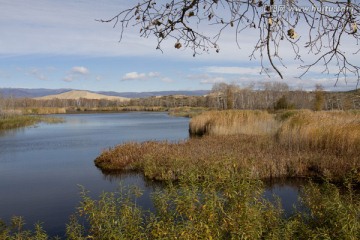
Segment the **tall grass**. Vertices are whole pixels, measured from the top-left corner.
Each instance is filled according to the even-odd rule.
[[[289,148],[323,150],[330,151],[342,155],[354,154],[359,156],[360,152],[360,114],[353,112],[315,112],[302,110],[297,112],[292,116],[283,122],[278,132],[277,136],[280,143]]]
[[[205,112],[191,119],[189,127],[189,131],[191,135],[234,135],[239,134],[258,135],[262,135],[274,133],[277,130],[278,124],[274,117],[274,116],[265,111],[258,111],[246,110],[242,111],[232,110],[227,110],[225,111],[211,111]]]
[[[25,108],[21,109],[22,113],[25,114],[37,114],[41,115],[54,114],[65,114],[66,112],[66,108],[50,107],[40,107],[36,108]]]
[[[206,136],[202,138],[194,138],[177,143],[163,142],[126,143],[104,151],[95,161],[96,165],[106,173],[113,171],[126,170],[142,171],[147,178],[159,180],[174,180],[187,177],[194,177],[201,179],[207,176],[209,171],[218,173],[217,178],[220,179],[226,176],[228,170],[233,169],[250,172],[251,178],[260,179],[284,177],[315,177],[322,178],[327,177],[334,181],[342,181],[353,169],[360,169],[360,159],[356,156],[339,156],[330,152],[309,151],[285,148],[269,136],[230,135],[232,136]]]
[[[253,178],[300,177],[307,177],[328,178],[334,181],[342,181],[352,171],[360,171],[360,151],[358,139],[360,129],[358,125],[358,115],[354,113],[332,112],[331,113],[304,111],[282,112],[276,117],[265,112],[243,111],[223,111],[219,112],[206,112],[193,118],[190,123],[190,133],[210,135],[199,138],[194,138],[177,143],[161,142],[126,143],[105,151],[95,160],[95,164],[104,171],[133,170],[141,171],[149,178],[160,180],[172,180],[193,174],[200,178],[206,177],[207,171],[218,171],[220,179],[224,171],[230,168],[242,169],[250,172]]]

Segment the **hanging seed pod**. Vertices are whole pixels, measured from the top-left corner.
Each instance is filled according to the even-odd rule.
[[[258,7],[263,7],[263,2],[261,1],[258,2]]]
[[[235,26],[234,25],[233,21],[231,21],[230,24],[231,27]]]
[[[357,23],[355,22],[351,24],[352,32],[352,34],[355,34],[357,31]]]
[[[188,17],[191,17],[195,15],[193,11],[191,11],[190,13],[189,11]]]
[[[290,28],[287,32],[287,35],[292,39],[298,38],[297,37],[298,35],[293,28],[291,30]]]
[[[273,22],[272,18],[268,18],[268,23],[270,26],[274,23]]]
[[[162,23],[158,20],[157,19],[153,21],[152,24],[158,26],[160,26]]]
[[[181,43],[178,42],[174,44],[176,45],[174,46],[176,49],[180,49],[182,47]]]

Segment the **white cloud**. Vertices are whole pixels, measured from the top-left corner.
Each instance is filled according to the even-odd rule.
[[[224,67],[214,66],[210,66],[208,67],[202,68],[202,70],[208,73],[225,74],[230,74],[255,75],[259,75],[261,69],[252,68],[248,67]]]
[[[77,74],[86,75],[90,72],[89,71],[86,67],[80,66],[76,66],[72,68],[71,71],[72,74]]]
[[[200,82],[202,84],[212,84],[222,82],[228,82],[226,81],[228,80],[221,76],[215,76],[207,74],[193,74],[195,75],[190,75],[186,76],[187,79],[192,80],[196,80]]]
[[[225,78],[221,77],[209,77],[211,78],[201,80],[200,83],[203,84],[211,84],[224,82],[226,81]]]
[[[121,80],[123,81],[140,80],[146,80],[150,79],[161,78],[162,81],[165,77],[161,77],[163,76],[158,72],[141,73],[135,72],[129,72],[124,75]]]
[[[36,68],[32,68],[34,69],[30,69],[27,73],[29,75],[30,75],[39,80],[48,80],[48,77],[43,73],[42,72],[42,71]]]
[[[149,72],[148,75],[148,77],[153,78],[159,77],[162,75],[158,72]]]
[[[122,78],[123,81],[132,80],[143,80],[147,78],[146,74],[145,73],[129,72],[130,73],[126,73]]]

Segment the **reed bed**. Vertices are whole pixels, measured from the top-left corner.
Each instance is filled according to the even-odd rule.
[[[322,112],[298,111],[282,112],[276,115],[258,111],[209,111],[190,119],[190,133],[198,135],[208,135],[201,138],[193,138],[178,143],[160,142],[126,143],[104,151],[95,161],[96,165],[104,171],[133,170],[141,171],[149,178],[160,180],[172,180],[194,174],[199,178],[205,177],[208,171],[218,171],[221,178],[223,170],[234,168],[238,171],[250,171],[252,178],[303,177],[314,177],[330,179],[334,181],[343,181],[351,173],[360,171],[359,114],[355,112]],[[360,174],[355,174],[358,182],[360,182]]]
[[[240,173],[244,171],[249,172],[252,178],[259,179],[286,177],[311,177],[326,178],[335,181],[341,181],[353,171],[360,170],[360,159],[356,156],[339,156],[330,152],[323,152],[293,149],[286,149],[279,143],[274,141],[272,137],[268,136],[233,135],[229,136],[206,136],[202,138],[194,138],[176,143],[151,141],[140,143],[126,143],[104,151],[95,161],[96,166],[108,174],[112,171],[129,170],[142,171],[147,178],[159,180],[176,180],[180,178],[195,177],[200,180],[210,173],[217,173],[215,177],[220,179],[225,176],[230,169]]]
[[[360,115],[356,112],[324,112],[315,112],[302,110],[304,111],[299,111],[283,122],[277,134],[277,138],[280,143],[288,148],[305,149],[305,150],[309,149],[323,151],[328,151],[342,155],[354,154],[358,156],[360,155]]]
[[[41,122],[49,123],[50,124],[61,123],[65,121],[63,118],[47,117],[40,116],[20,115],[7,115],[9,116],[4,116],[0,118],[0,130],[5,130],[19,128],[34,125]]]
[[[183,117],[187,117],[192,118],[199,115],[208,110],[207,108],[199,107],[174,107],[176,108],[171,108],[167,111],[170,113],[168,114],[172,116]]]
[[[200,136],[205,135],[234,135],[238,134],[259,135],[266,135],[271,134],[277,131],[278,126],[278,122],[275,120],[275,116],[265,111],[261,111],[245,110],[241,111],[235,110],[227,110],[225,111],[211,111],[205,112],[191,119],[189,127],[189,131],[191,135],[196,135]]]
[[[66,112],[66,108],[48,107],[41,107],[37,108],[25,108],[21,109],[23,115],[24,114],[37,114],[41,115],[56,114],[65,114]]]

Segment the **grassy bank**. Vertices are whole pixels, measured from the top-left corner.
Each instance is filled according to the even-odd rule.
[[[206,112],[191,119],[189,131],[193,134],[208,135],[201,138],[194,138],[178,143],[162,142],[126,143],[104,151],[95,161],[96,166],[105,171],[134,170],[143,172],[147,178],[162,180],[174,180],[183,177],[196,176],[197,180],[206,177],[207,173],[212,170],[219,172],[219,178],[223,177],[228,169],[233,169],[239,172],[248,171],[253,179],[261,179],[283,177],[309,177],[324,178],[334,181],[342,182],[350,174],[355,174],[357,182],[360,182],[360,163],[359,154],[360,128],[359,115],[354,113],[334,112],[327,113],[306,111],[292,112],[284,112],[277,115],[272,115],[266,112],[252,111],[224,111],[220,112]],[[311,133],[316,132],[315,137]]]
[[[50,123],[59,123],[64,122],[64,119],[60,118],[48,117],[42,116],[22,115],[7,115],[5,116],[0,116],[0,130],[5,130],[23,127],[34,125],[41,122]]]

